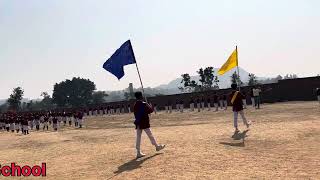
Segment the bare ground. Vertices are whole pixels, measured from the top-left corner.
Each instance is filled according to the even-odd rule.
[[[97,117],[87,118],[85,129],[63,128],[58,132],[33,132],[26,136],[0,131],[0,162],[2,166],[15,162],[19,165],[40,165],[42,161],[47,163],[47,179],[195,179],[320,179],[320,106],[315,102],[290,102],[264,105],[261,110],[255,110],[251,107],[245,111],[246,117],[254,123],[244,143],[230,139],[233,130],[231,110],[215,112],[191,112],[167,114],[163,112],[152,116],[151,124],[153,133],[158,142],[166,144],[166,149],[157,154],[144,133],[141,148],[148,156],[139,160],[135,160],[135,134],[132,115]],[[243,124],[239,123],[243,129]]]

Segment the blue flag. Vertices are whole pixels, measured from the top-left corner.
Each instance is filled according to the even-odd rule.
[[[120,48],[116,50],[114,54],[103,64],[103,68],[108,71],[114,75],[120,80],[124,75],[124,66],[127,65],[131,64],[135,64],[136,62],[132,47],[130,40],[129,40],[122,44]]]

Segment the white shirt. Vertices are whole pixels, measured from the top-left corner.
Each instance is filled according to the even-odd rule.
[[[255,96],[256,97],[257,95],[258,97],[261,91],[260,89],[253,89],[253,96]]]

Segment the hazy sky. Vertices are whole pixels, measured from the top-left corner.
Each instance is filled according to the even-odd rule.
[[[103,69],[102,65],[124,41],[131,39],[144,84],[153,87],[165,83],[178,77],[183,73],[195,74],[197,68],[209,66],[220,67],[238,44],[239,50],[239,65],[246,70],[260,76],[272,77],[278,74],[295,73],[301,76],[311,76],[320,74],[320,60],[319,56],[320,48],[320,0],[193,0],[189,1],[185,0],[113,0],[0,0],[0,99],[8,97],[14,87],[21,86],[25,91],[25,97],[36,98],[44,91],[51,93],[55,83],[76,76],[87,78],[95,82],[98,90],[116,90],[126,88],[129,82],[133,82],[136,88],[139,84],[135,65],[128,65],[125,70],[126,75],[121,81]]]

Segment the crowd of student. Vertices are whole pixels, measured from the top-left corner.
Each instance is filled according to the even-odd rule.
[[[80,111],[66,112],[67,111],[54,112],[48,111],[50,112],[12,112],[10,111],[5,113],[0,114],[0,130],[5,130],[9,132],[15,132],[19,133],[20,132],[25,135],[29,134],[29,130],[34,130],[39,131],[40,129],[45,130],[49,130],[50,125],[54,131],[58,130],[62,123],[65,127],[68,123],[70,127],[74,122],[74,126],[77,127],[82,128],[84,112]]]

